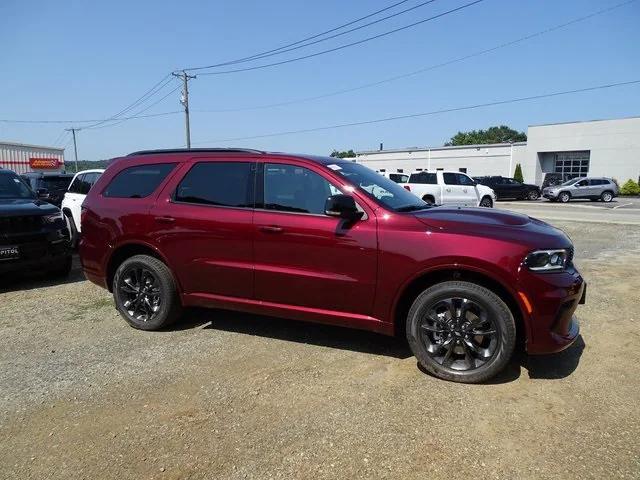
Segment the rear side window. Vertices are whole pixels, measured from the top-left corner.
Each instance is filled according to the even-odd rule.
[[[416,173],[410,175],[409,183],[424,184],[437,184],[437,178],[435,173],[422,172]]]
[[[81,174],[76,176],[69,188],[69,193],[84,194],[88,193],[89,185],[85,181],[86,174]]]
[[[103,196],[113,198],[143,198],[148,196],[156,190],[156,189],[174,168],[176,163],[164,163],[162,164],[140,165],[127,168],[118,173],[111,181],[103,192]],[[86,182],[90,187],[91,183]],[[97,178],[92,181],[97,181]]]
[[[178,202],[231,207],[253,208],[252,190],[253,179],[251,162],[202,162],[194,165],[178,185],[173,199]]]

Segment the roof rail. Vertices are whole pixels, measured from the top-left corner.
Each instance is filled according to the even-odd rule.
[[[185,153],[243,153],[264,154],[264,151],[254,149],[236,148],[200,148],[188,149],[183,148],[179,149],[167,149],[145,150],[138,151],[128,154],[127,156],[147,155],[158,154]]]

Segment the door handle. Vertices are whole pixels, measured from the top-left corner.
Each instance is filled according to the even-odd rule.
[[[446,189],[447,192],[451,192],[451,189],[449,188]]]
[[[283,228],[278,226],[261,226],[260,225],[259,230],[265,233],[281,233],[283,232]]]
[[[173,223],[175,222],[175,218],[166,216],[157,216],[159,217],[155,217],[155,220],[160,223]]]

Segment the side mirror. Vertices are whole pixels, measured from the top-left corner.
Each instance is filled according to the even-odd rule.
[[[44,188],[38,188],[36,192],[38,198],[45,199],[49,198],[49,193],[48,189]]]
[[[351,196],[343,194],[338,194],[328,197],[325,203],[325,214],[329,216],[341,218],[352,221],[358,220],[363,217],[364,212],[358,211],[354,198]]]

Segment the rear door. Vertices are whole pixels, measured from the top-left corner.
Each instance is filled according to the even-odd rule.
[[[69,187],[68,191],[65,194],[65,206],[70,209],[74,222],[78,231],[81,231],[81,226],[80,222],[81,214],[81,207],[85,197],[89,190],[90,186],[86,179],[89,174],[83,173],[76,176]]]
[[[152,210],[154,225],[152,235],[160,249],[170,260],[185,293],[247,298],[253,297],[253,221],[255,161],[249,158],[208,158],[204,157],[186,163],[167,186]]]

